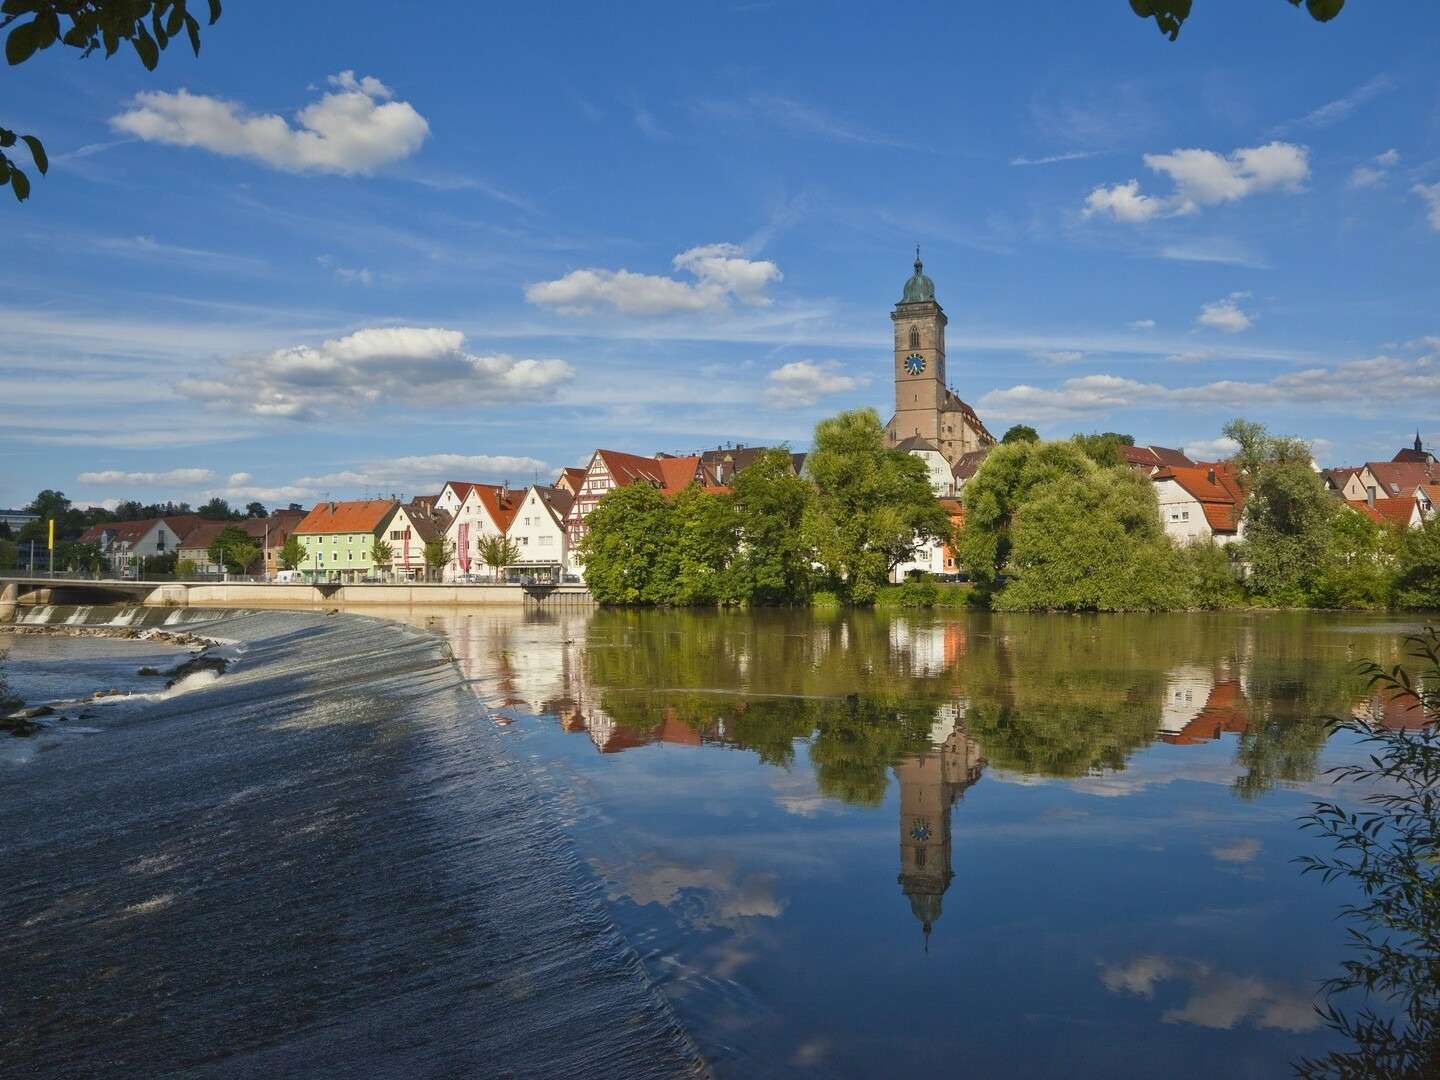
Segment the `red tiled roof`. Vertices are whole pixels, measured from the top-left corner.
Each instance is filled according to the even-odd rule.
[[[1167,466],[1192,467],[1195,463],[1180,450],[1158,446],[1122,446],[1118,447],[1122,458],[1130,466],[1149,466],[1154,467]]]
[[[1238,530],[1243,510],[1244,497],[1243,492],[1229,466],[1221,463],[1203,467],[1187,467],[1165,466],[1153,476],[1154,481],[1173,479],[1189,494],[1201,503],[1201,507],[1212,530],[1222,532],[1234,532]]]
[[[1416,486],[1435,480],[1440,480],[1440,469],[1425,462],[1402,461],[1390,462],[1367,462],[1366,467],[1384,489],[1383,495],[1390,496],[1410,494]]]
[[[1407,527],[1410,523],[1415,512],[1417,504],[1413,494],[1407,496],[1388,498],[1376,498],[1374,509],[1385,519],[1392,523]]]
[[[1387,519],[1376,508],[1371,506],[1366,500],[1346,500],[1345,505],[1380,525]]]
[[[1161,736],[1163,742],[1182,745],[1190,745],[1218,739],[1222,733],[1242,733],[1248,728],[1247,703],[1238,681],[1231,680],[1217,684],[1211,691],[1203,709],[1178,732]]]
[[[82,543],[98,543],[104,533],[110,534],[113,543],[137,543],[158,523],[162,521],[178,536],[184,536],[189,529],[205,520],[194,514],[177,514],[154,518],[102,523],[90,527],[79,537]]]
[[[306,535],[375,532],[384,522],[398,503],[387,499],[376,499],[331,503],[323,502],[316,505],[293,531],[297,534]]]

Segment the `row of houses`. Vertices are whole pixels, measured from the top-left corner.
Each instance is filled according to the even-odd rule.
[[[226,528],[237,528],[247,534],[260,551],[253,573],[273,576],[278,570],[278,551],[307,514],[302,510],[276,510],[266,517],[216,521],[193,514],[177,514],[154,518],[97,524],[85,530],[79,542],[97,547],[114,576],[136,576],[146,559],[169,555],[193,563],[197,574],[220,574],[225,569],[209,555],[211,546]]]

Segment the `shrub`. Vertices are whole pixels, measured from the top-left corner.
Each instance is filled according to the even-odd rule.
[[[1188,607],[1212,610],[1233,606],[1244,601],[1244,591],[1227,547],[1199,538],[1177,549],[1177,566]]]

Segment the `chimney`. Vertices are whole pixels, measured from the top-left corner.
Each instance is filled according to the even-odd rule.
[[[1215,468],[1212,465],[1207,472],[1207,480],[1212,485],[1217,483],[1217,476]]]

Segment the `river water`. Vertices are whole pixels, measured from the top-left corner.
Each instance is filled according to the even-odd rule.
[[[1244,614],[1101,618],[404,610],[392,622],[316,613],[229,614],[199,631],[227,639],[239,660],[223,678],[170,700],[121,700],[87,734],[0,769],[0,800],[10,814],[0,845],[0,894],[11,930],[0,950],[8,1038],[0,1063],[22,1074],[120,1070],[343,1075],[671,1075],[709,1068],[723,1076],[1284,1076],[1294,1058],[1339,1046],[1312,1010],[1318,986],[1346,956],[1337,910],[1352,895],[1298,874],[1293,858],[1322,850],[1295,823],[1314,797],[1337,794],[1320,773],[1360,753],[1349,737],[1326,737],[1324,714],[1364,715],[1396,727],[1417,717],[1367,689],[1355,661],[1397,661],[1410,621],[1357,617]]]

